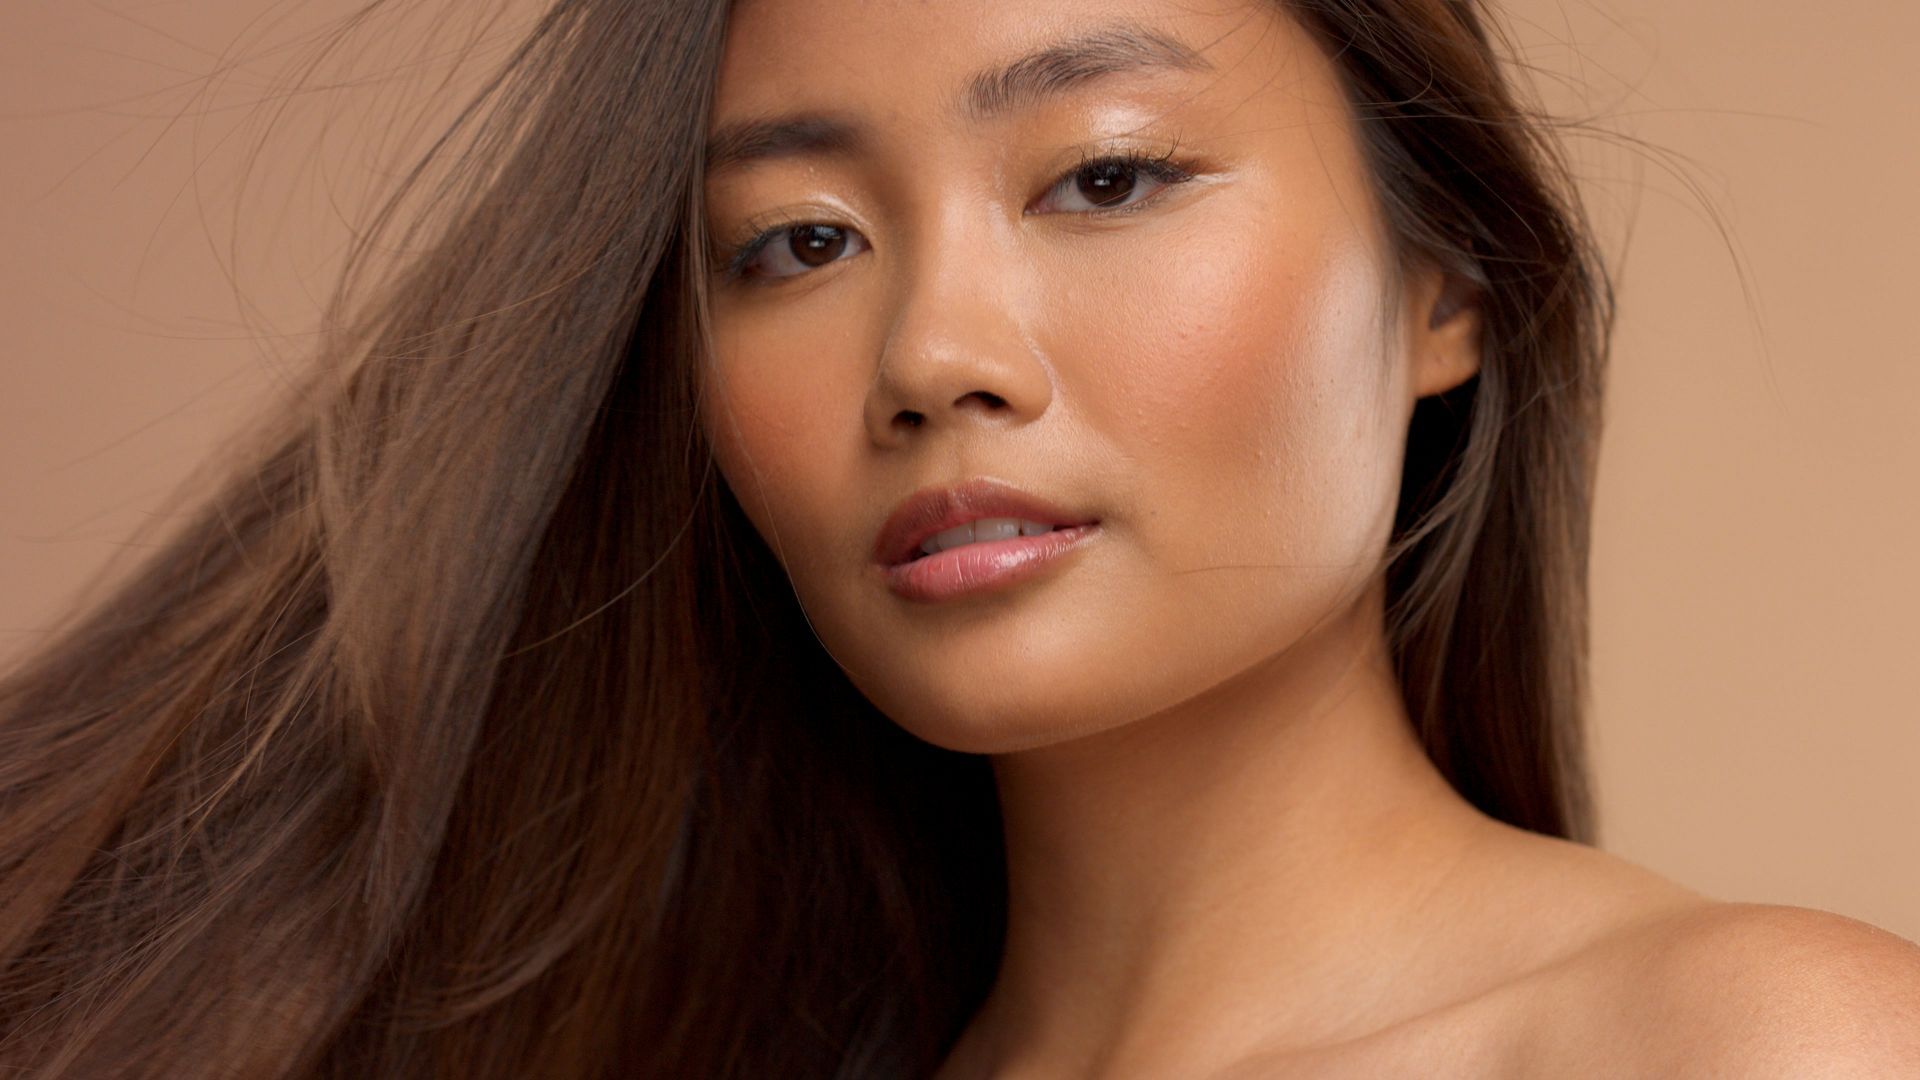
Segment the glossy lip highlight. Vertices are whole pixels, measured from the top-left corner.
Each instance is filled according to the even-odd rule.
[[[937,533],[972,521],[989,518],[1019,518],[1060,528],[1096,524],[1098,519],[1067,511],[999,480],[978,478],[948,487],[924,489],[908,497],[891,514],[878,532],[874,549],[874,560],[887,569],[914,561],[924,540]]]
[[[878,569],[890,590],[903,599],[923,603],[941,603],[1004,590],[1049,571],[1101,528],[1097,522],[1085,525],[1053,529],[1043,533],[962,544],[915,560]]]

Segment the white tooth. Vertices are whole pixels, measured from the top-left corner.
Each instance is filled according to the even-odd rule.
[[[922,549],[930,554],[953,547],[972,542],[974,538],[972,522],[936,533],[923,543]]]
[[[973,540],[980,542],[1007,539],[1021,536],[1021,523],[1015,519],[982,519],[973,522]]]
[[[935,534],[922,541],[920,551],[929,555],[964,544],[1038,535],[1052,531],[1054,526],[1021,519],[979,519]]]

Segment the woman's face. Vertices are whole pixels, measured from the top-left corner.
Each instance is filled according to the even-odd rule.
[[[1064,0],[1041,7],[988,0],[745,0],[733,12],[709,132],[716,137],[744,122],[808,118],[815,122],[724,143],[705,184],[707,224],[719,252],[711,279],[713,352],[702,371],[703,421],[726,482],[783,565],[821,641],[875,705],[922,739],[956,750],[1000,753],[1126,723],[1182,703],[1338,624],[1370,596],[1391,524],[1413,399],[1458,384],[1474,370],[1469,314],[1428,326],[1439,275],[1411,277],[1395,299],[1388,245],[1340,87],[1325,54],[1274,4],[1206,0]],[[875,542],[903,499],[985,478],[1050,503],[1073,532],[946,551],[936,569],[888,570]],[[960,501],[959,516],[1028,517]],[[1015,63],[1052,45],[1069,51]]]

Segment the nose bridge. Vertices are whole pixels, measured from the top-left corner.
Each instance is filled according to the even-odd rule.
[[[1051,399],[1051,377],[1023,321],[1024,268],[1013,233],[978,200],[937,198],[903,245],[898,245],[892,319],[879,355],[867,406],[868,423],[877,443],[898,443],[909,429],[946,426],[991,418],[1006,422],[1021,422],[1039,416]]]

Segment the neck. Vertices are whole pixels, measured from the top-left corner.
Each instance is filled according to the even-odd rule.
[[[1342,621],[1178,708],[1089,736],[994,758],[1008,849],[1008,935],[998,980],[961,1047],[995,1073],[1017,1061],[1086,1076],[1124,1063],[1149,1064],[1245,1050],[1226,1044],[1280,1032],[1303,1045],[1360,1031],[1408,1004],[1395,998],[1447,911],[1441,885],[1487,820],[1456,794],[1434,768],[1411,730],[1384,644],[1377,591]]]

